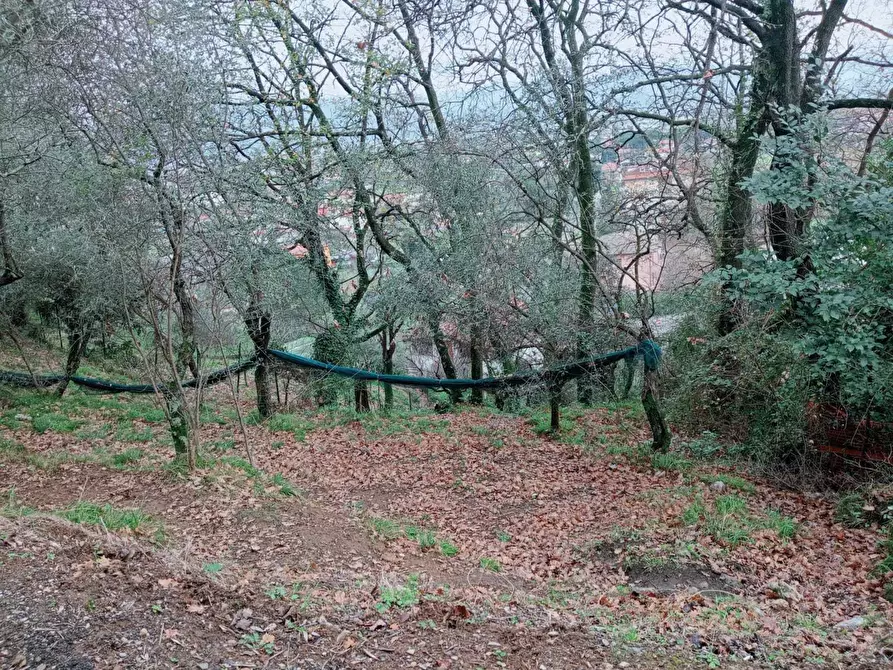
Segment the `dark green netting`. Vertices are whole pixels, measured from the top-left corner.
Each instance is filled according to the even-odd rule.
[[[504,388],[544,382],[559,383],[590,374],[597,368],[627,359],[642,355],[647,369],[657,370],[662,352],[659,346],[651,340],[645,340],[634,346],[608,353],[583,361],[572,362],[555,368],[500,377],[491,377],[479,379],[460,378],[454,379],[444,379],[403,375],[382,374],[371,371],[325,363],[303,356],[277,350],[269,350],[270,355],[285,362],[302,367],[339,375],[362,381],[374,381],[404,386],[440,389],[467,389],[471,388],[490,389]]]
[[[583,361],[576,361],[555,368],[500,377],[444,379],[403,375],[382,374],[366,370],[326,363],[310,358],[278,350],[268,350],[270,356],[289,364],[304,368],[338,375],[361,381],[375,381],[394,385],[438,389],[499,389],[538,383],[561,383],[593,373],[596,368],[641,355],[648,370],[657,370],[662,353],[660,347],[651,340],[645,340],[634,346],[608,353]],[[162,392],[175,385],[168,383],[157,386],[150,384],[120,384],[115,382],[87,377],[72,376],[70,382],[100,393],[129,393],[144,394]],[[25,373],[0,371],[0,383],[29,387],[49,387],[65,379],[65,375],[30,375]],[[182,383],[185,388],[211,385],[256,366],[257,357]]]
[[[152,384],[121,384],[116,382],[88,377],[72,376],[69,382],[100,393],[123,393],[148,394],[156,392],[156,386]],[[50,374],[33,376],[25,373],[0,371],[0,383],[26,387],[37,387],[42,388],[54,385],[64,380],[66,376]],[[252,368],[256,366],[256,359],[252,358],[197,378],[182,382],[181,386],[187,388],[212,385],[220,382],[231,376]],[[175,387],[173,382],[158,384],[157,392],[163,392],[167,389]]]

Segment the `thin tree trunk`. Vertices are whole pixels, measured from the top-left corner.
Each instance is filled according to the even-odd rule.
[[[368,385],[366,381],[356,381],[354,385],[355,411],[358,413],[370,412],[371,408],[368,389]]]
[[[429,315],[429,325],[433,342],[438,353],[445,375],[447,379],[453,379],[457,378],[456,370],[447,344],[444,336],[440,328],[439,318],[433,315]],[[450,389],[449,394],[453,403],[461,402],[462,391],[459,389]]]
[[[257,362],[254,372],[257,400],[258,415],[264,420],[273,414],[274,406],[271,395],[269,380],[269,370],[270,360],[268,352],[271,335],[271,317],[269,313],[263,306],[263,297],[260,291],[256,290],[251,293],[250,303],[244,321],[249,336],[252,341]]]
[[[622,400],[628,400],[631,392],[634,380],[636,367],[635,363],[635,359],[631,358],[624,359],[623,378],[623,385],[621,395]]]
[[[58,396],[62,397],[67,389],[70,378],[76,374],[90,337],[90,328],[81,324],[77,324],[69,335],[69,340],[68,353],[65,370],[65,376],[60,383],[56,391]]]
[[[561,393],[561,386],[554,386],[550,391],[550,432],[556,435],[560,433],[560,415]]]
[[[382,354],[382,365],[384,374],[394,374],[394,365],[393,361],[396,349],[396,342],[394,338],[394,329],[390,326],[383,330],[379,337]],[[393,385],[387,383],[383,383],[384,393],[384,402],[385,408],[389,409],[393,407],[394,395]]]
[[[8,285],[22,278],[22,275],[15,262],[9,242],[6,225],[6,212],[3,200],[0,198],[0,261],[2,261],[2,266],[0,274],[0,287]]]
[[[483,376],[483,356],[480,348],[481,342],[481,338],[480,325],[473,323],[470,331],[471,335],[470,348],[470,369],[472,379],[481,379]],[[477,387],[472,387],[470,397],[470,403],[478,405],[483,404],[483,391]]]
[[[666,452],[669,448],[672,436],[661,409],[659,399],[658,371],[650,369],[646,366],[644,376],[642,395],[642,402],[652,434],[652,450]]]

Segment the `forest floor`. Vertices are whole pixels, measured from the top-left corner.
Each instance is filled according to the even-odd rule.
[[[248,465],[233,402],[215,388],[202,418],[203,461],[193,474],[173,465],[163,415],[147,397],[99,397],[74,390],[63,400],[31,391],[4,391],[0,417],[0,668],[276,668],[509,668],[876,667],[893,659],[891,606],[872,570],[881,558],[878,530],[846,528],[835,520],[835,501],[821,494],[784,490],[765,481],[742,477],[720,460],[693,459],[680,439],[671,454],[653,456],[640,446],[645,438],[642,414],[632,405],[566,413],[561,437],[545,434],[547,415],[507,415],[482,408],[447,415],[428,412],[290,414],[244,428],[257,460]]]

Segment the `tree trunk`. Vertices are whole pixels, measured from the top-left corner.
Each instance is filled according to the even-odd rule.
[[[473,322],[470,331],[471,335],[470,346],[470,357],[471,379],[483,379],[483,356],[480,348],[481,340],[480,326]],[[472,387],[470,397],[470,403],[478,405],[483,404],[483,391],[477,387]]]
[[[6,212],[3,200],[0,198],[0,263],[2,263],[2,267],[0,267],[0,287],[10,284],[22,278],[22,275],[14,259],[9,243],[6,226]]]
[[[650,368],[646,365],[644,376],[642,395],[642,402],[653,437],[652,450],[666,452],[669,448],[672,436],[659,403],[658,371]]]
[[[366,381],[355,381],[354,388],[355,410],[358,413],[370,412],[371,408],[369,396],[368,385]]]
[[[382,354],[382,365],[384,374],[390,375],[394,374],[394,358],[396,347],[395,333],[393,327],[389,326],[382,331],[379,337]],[[394,395],[393,386],[387,383],[383,383],[384,393],[384,405],[386,409],[391,409],[393,405]]]
[[[560,434],[560,415],[561,393],[561,386],[553,386],[550,390],[550,432],[556,435]]]
[[[173,390],[167,389],[164,394],[171,436],[173,441],[175,452],[175,459],[185,459],[189,470],[195,469],[198,447],[199,429],[187,407],[187,400],[181,387]]]
[[[254,346],[254,352],[257,359],[254,375],[257,397],[257,407],[259,415],[264,420],[273,414],[274,407],[269,386],[269,370],[270,360],[268,352],[271,335],[271,317],[268,311],[263,308],[262,302],[263,296],[259,291],[252,291],[251,300],[244,320],[248,334]]]
[[[444,335],[440,328],[439,317],[433,315],[429,315],[429,328],[431,332],[432,339],[439,356],[441,364],[447,379],[456,379],[457,375],[455,367]],[[462,392],[460,389],[450,389],[449,393],[451,400],[454,404],[461,402]]]
[[[633,386],[636,366],[634,358],[625,358],[623,364],[623,385],[621,395],[622,400],[628,400]]]
[[[71,377],[75,376],[80,365],[81,360],[86,350],[90,336],[90,331],[89,327],[82,324],[76,324],[73,329],[69,331],[69,338],[68,353],[65,370],[65,376],[60,383],[56,391],[58,396],[62,397],[67,389]]]

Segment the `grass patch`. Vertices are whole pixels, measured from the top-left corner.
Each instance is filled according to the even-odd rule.
[[[713,537],[717,542],[733,547],[752,541],[751,532],[755,526],[748,514],[746,501],[735,494],[718,496],[709,508],[699,496],[683,511],[682,520],[686,525],[701,524],[705,532]]]
[[[403,531],[401,525],[394,521],[388,519],[375,517],[369,517],[368,522],[374,536],[386,540],[395,539],[403,535]]]
[[[753,531],[763,529],[773,529],[782,540],[786,541],[794,537],[797,531],[797,523],[790,517],[785,516],[776,510],[768,510],[764,519],[752,514],[748,508],[747,501],[738,494],[730,494],[718,496],[711,505],[706,505],[699,493],[692,502],[683,512],[681,517],[684,524],[689,525],[700,524],[703,530],[719,543],[733,548],[753,541],[752,535]]]
[[[273,485],[276,486],[280,494],[289,497],[295,497],[299,495],[299,490],[280,473],[275,473],[271,479]]]
[[[582,408],[575,406],[562,407],[559,419],[559,434],[564,435],[571,434],[571,439],[583,439],[582,435],[578,435],[576,421],[585,414]],[[534,432],[540,435],[552,434],[550,408],[526,408],[519,413],[527,417],[528,423],[532,425]]]
[[[124,418],[132,420],[137,419],[141,420],[147,423],[164,423],[167,419],[163,410],[155,407],[137,406],[130,406],[124,414]]]
[[[459,550],[457,546],[448,540],[441,540],[439,543],[439,549],[441,554],[447,557],[452,557],[458,554]]]
[[[651,455],[651,464],[654,469],[666,471],[685,471],[691,468],[692,465],[690,461],[672,452],[656,452]]]
[[[19,457],[27,451],[24,445],[15,440],[0,437],[0,454],[7,455],[15,457]]]
[[[111,460],[114,467],[121,468],[125,468],[138,462],[145,454],[140,448],[129,448],[124,451],[113,455]]]
[[[302,435],[306,435],[307,423],[300,418],[293,414],[285,414],[277,413],[270,417],[266,423],[267,428],[272,432],[290,432]]]
[[[15,518],[32,514],[35,510],[22,504],[19,500],[16,494],[15,488],[10,488],[6,494],[3,506],[0,510],[0,514],[5,517]]]
[[[774,528],[781,539],[786,540],[793,538],[797,531],[798,527],[793,518],[782,515],[778,510],[768,510],[767,516],[770,527]]]
[[[413,526],[407,526],[404,531],[407,538],[411,540],[416,541],[420,548],[425,549],[433,547],[437,544],[436,536],[434,532],[428,529],[424,529]]]
[[[710,484],[716,481],[722,481],[727,487],[741,491],[745,493],[756,493],[756,488],[752,483],[742,478],[733,475],[723,474],[718,474],[714,475],[704,475],[700,477],[700,481]]]
[[[33,430],[40,434],[50,431],[61,433],[69,433],[73,432],[81,426],[82,422],[70,418],[62,414],[54,412],[41,414],[33,418],[32,425]]]
[[[224,456],[219,459],[219,462],[229,466],[243,471],[249,478],[256,478],[261,476],[262,472],[257,468],[253,466],[245,459],[240,457]]]
[[[419,600],[419,576],[416,574],[410,574],[405,585],[399,586],[382,588],[379,601],[375,607],[381,614],[394,607],[402,609],[408,608],[418,604]]]
[[[76,432],[76,437],[81,440],[98,440],[106,438],[111,434],[113,428],[111,424],[107,423],[97,426],[88,426],[81,429]]]
[[[137,427],[133,420],[119,426],[116,432],[116,439],[123,442],[136,442],[143,443],[152,441],[154,436],[151,427]]]
[[[498,560],[492,558],[486,557],[480,557],[480,566],[482,569],[497,573],[501,571],[501,565]]]
[[[60,511],[58,515],[78,524],[100,526],[110,531],[126,529],[135,532],[147,526],[158,527],[151,517],[139,509],[124,509],[116,508],[109,504],[100,505],[92,502],[82,501],[67,509]]]
[[[836,506],[835,515],[836,519],[848,526],[854,528],[867,526],[870,522],[866,513],[869,504],[862,492],[858,491],[854,491],[844,495],[839,499]]]
[[[223,569],[223,564],[218,562],[212,562],[203,564],[202,568],[205,573],[209,575],[216,575],[220,573]]]

